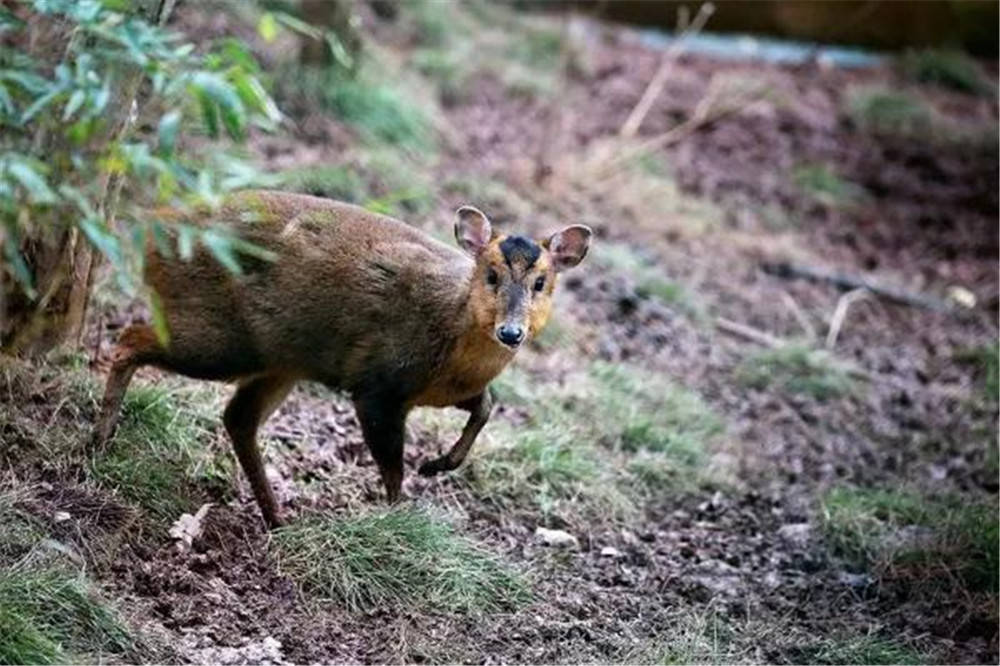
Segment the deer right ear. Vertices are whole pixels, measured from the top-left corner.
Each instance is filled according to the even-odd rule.
[[[463,206],[456,211],[455,232],[456,241],[461,248],[473,256],[477,256],[489,242],[492,236],[492,229],[488,218],[479,210],[471,206]]]

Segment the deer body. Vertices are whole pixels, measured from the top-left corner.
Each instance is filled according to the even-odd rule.
[[[251,191],[232,196],[207,222],[226,225],[246,240],[275,254],[274,262],[241,256],[242,274],[231,273],[202,248],[187,262],[149,250],[145,279],[161,302],[169,337],[162,345],[148,326],[135,324],[121,333],[93,441],[100,446],[112,435],[123,394],[137,366],[151,364],[195,378],[234,381],[239,385],[224,414],[224,423],[268,525],[280,524],[276,505],[255,443],[257,429],[299,380],[316,381],[351,394],[370,451],[378,464],[390,501],[397,498],[402,480],[402,447],[406,414],[413,406],[458,406],[471,412],[462,434],[450,452],[421,466],[422,475],[457,468],[488,418],[493,403],[487,385],[511,361],[521,340],[544,327],[558,263],[540,248],[530,268],[520,262],[522,278],[545,282],[545,294],[538,290],[526,304],[525,289],[514,284],[515,263],[508,262],[511,298],[501,298],[497,264],[507,260],[484,215],[472,208],[460,209],[455,233],[465,254],[399,221],[328,199],[277,192]]]

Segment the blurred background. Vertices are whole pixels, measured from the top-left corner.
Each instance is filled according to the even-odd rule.
[[[0,4],[0,207],[3,211],[0,317],[0,566],[0,620],[16,612],[21,633],[0,631],[0,661],[57,663],[75,655],[109,654],[126,661],[324,662],[957,663],[997,662],[998,326],[998,6],[996,2],[575,2],[407,0],[37,1]],[[185,217],[251,185],[341,199],[401,219],[451,244],[454,209],[469,203],[486,212],[498,230],[543,237],[570,223],[588,224],[596,234],[587,261],[560,279],[553,321],[495,384],[501,404],[461,471],[433,479],[416,477],[415,467],[459,432],[462,415],[418,410],[409,423],[405,507],[386,511],[348,399],[315,386],[298,389],[263,431],[269,477],[302,530],[265,534],[217,420],[229,390],[145,370],[130,396],[115,449],[94,460],[82,453],[116,334],[133,320],[161,321],[156,298],[141,287],[141,248],[152,242],[162,252],[209,252],[232,268],[250,251],[221,228],[191,226]],[[177,221],[161,219],[160,206],[182,212]],[[65,581],[87,587],[67,598]]]

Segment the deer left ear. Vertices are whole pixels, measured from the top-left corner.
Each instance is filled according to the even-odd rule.
[[[553,263],[557,272],[571,268],[579,264],[585,257],[588,251],[592,234],[591,229],[584,225],[572,225],[554,234],[547,240],[542,243],[549,251],[553,258]]]
[[[492,237],[492,231],[491,224],[485,214],[471,206],[463,206],[456,211],[455,232],[456,241],[461,248],[473,256],[477,256],[490,241]]]

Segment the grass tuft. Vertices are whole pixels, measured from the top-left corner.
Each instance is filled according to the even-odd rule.
[[[594,249],[594,261],[604,267],[634,280],[636,294],[642,298],[655,299],[686,315],[696,322],[702,321],[706,315],[698,300],[686,286],[669,278],[653,258],[623,243],[603,243]]]
[[[121,497],[142,507],[154,520],[175,520],[180,514],[197,509],[202,503],[217,499],[230,490],[232,473],[229,458],[218,455],[213,450],[213,437],[209,429],[217,420],[217,416],[203,413],[197,405],[205,397],[194,391],[179,391],[157,386],[136,384],[129,390],[124,401],[120,427],[109,449],[97,456],[91,463],[95,479],[103,486],[114,489]]]
[[[825,531],[836,552],[863,565],[873,565],[883,573],[924,577],[944,574],[957,576],[967,587],[995,594],[1000,580],[998,554],[998,508],[970,503],[956,497],[929,499],[909,492],[850,488],[836,488],[825,496],[822,507]]]
[[[345,77],[330,68],[300,68],[278,79],[279,97],[296,100],[305,106],[324,109],[355,129],[367,141],[426,151],[434,145],[430,123],[419,108],[409,102],[397,88],[362,77],[355,79]]]
[[[136,643],[118,614],[100,600],[84,576],[62,561],[60,544],[45,540],[38,524],[27,515],[16,510],[17,498],[7,491],[0,495],[0,545],[4,556],[0,570],[0,664],[54,664],[72,661],[103,661],[100,656],[106,653],[125,654],[135,651]],[[14,560],[10,544],[17,544],[21,556]]]
[[[818,202],[828,207],[846,207],[862,201],[866,196],[866,191],[861,186],[842,179],[831,166],[824,164],[813,164],[800,167],[793,174],[794,181],[798,187]]]
[[[699,396],[674,384],[661,374],[649,372],[627,365],[598,362],[591,369],[594,390],[590,412],[600,424],[596,424],[605,444],[631,452],[642,450],[666,454],[673,460],[692,466],[699,462],[706,442],[722,431],[722,423]]]
[[[530,420],[515,427],[492,429],[493,444],[463,471],[474,492],[493,501],[527,507],[569,522],[573,517],[592,518],[599,516],[623,519],[635,514],[635,501],[644,499],[650,491],[660,492],[669,487],[686,487],[687,480],[698,478],[696,472],[704,461],[705,445],[723,430],[721,422],[699,397],[677,386],[660,375],[631,366],[598,362],[566,378],[563,384],[538,384],[521,369],[511,368],[492,383],[500,402],[531,411]]]
[[[882,87],[860,87],[847,92],[847,111],[849,116],[857,126],[863,130],[893,135],[910,136],[929,130],[932,124],[933,112],[929,105],[920,98],[905,92]]]
[[[853,383],[845,371],[825,352],[798,345],[788,345],[781,348],[760,352],[748,358],[736,369],[735,376],[740,383],[758,389],[775,388],[784,392],[809,395],[819,400],[839,397],[848,392]]]
[[[983,76],[975,61],[960,51],[941,49],[910,50],[900,58],[900,66],[904,75],[914,81],[936,85],[967,93],[988,95],[993,93],[994,89]]]
[[[409,507],[394,507],[387,510],[373,510],[361,515],[303,518],[273,534],[280,569],[299,582],[305,591],[315,598],[343,604],[353,611],[367,611],[392,607],[468,613],[498,611],[526,602],[529,596],[528,586],[521,576],[473,541],[455,534],[451,526],[422,510]]]
[[[368,188],[356,171],[346,166],[311,166],[287,170],[279,174],[279,185],[285,189],[307,194],[340,200],[361,205],[368,197]]]
[[[797,660],[803,663],[824,664],[861,664],[876,665],[923,664],[927,662],[920,654],[909,648],[894,641],[871,635],[842,639],[830,638],[797,650]]]

